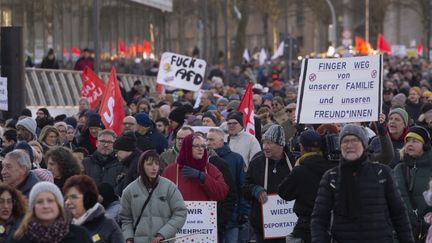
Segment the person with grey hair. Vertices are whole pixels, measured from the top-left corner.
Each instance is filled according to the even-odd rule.
[[[25,151],[20,149],[16,149],[6,154],[6,155],[2,163],[2,168],[1,173],[3,182],[8,185],[19,190],[28,198],[30,191],[35,184],[39,181],[35,174],[31,170],[31,163],[29,155]]]

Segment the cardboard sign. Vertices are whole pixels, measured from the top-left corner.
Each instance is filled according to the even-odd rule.
[[[366,56],[345,58],[319,59],[303,59],[297,103],[299,108],[296,111],[296,116],[299,123],[304,124],[342,123],[355,122],[378,121],[382,108],[382,77],[383,63],[381,54],[374,56]]]
[[[0,110],[7,111],[8,111],[8,91],[7,78],[3,77],[0,77]]]
[[[268,201],[262,205],[263,224],[264,234],[264,239],[279,238],[283,238],[292,232],[296,223],[298,219],[296,215],[293,211],[294,201],[286,201],[282,199],[279,195],[268,195]]]
[[[164,52],[161,57],[159,70],[157,78],[157,83],[187,90],[196,91],[200,89],[203,82],[205,78],[205,71],[207,63],[203,60],[190,57],[169,52]]]
[[[188,211],[185,226],[177,232],[176,237],[176,243],[180,243],[189,242],[199,243],[218,242],[217,231],[217,201],[185,201],[186,206]]]

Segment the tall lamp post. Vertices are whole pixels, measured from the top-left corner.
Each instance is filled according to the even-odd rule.
[[[336,36],[337,30],[337,24],[335,10],[333,5],[331,1],[330,0],[326,0],[327,3],[330,9],[332,17],[332,30],[331,37],[330,39],[333,47],[335,48],[337,43],[337,34]]]

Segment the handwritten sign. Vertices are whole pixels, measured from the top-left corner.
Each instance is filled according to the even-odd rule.
[[[190,57],[169,52],[162,53],[159,70],[157,78],[157,83],[174,87],[193,91],[197,91],[200,89],[203,82],[205,78],[205,71],[207,63],[203,60]]]
[[[299,109],[295,110],[297,119],[301,124],[316,124],[340,122],[344,123],[351,122],[377,121],[381,112],[382,100],[382,77],[383,63],[381,54],[374,56],[368,56],[332,59],[303,59],[298,96],[297,102]]]
[[[197,243],[218,242],[217,238],[217,202],[213,201],[185,201],[188,211],[185,226],[177,232],[176,237],[176,243],[180,243],[191,242]]]
[[[295,201],[286,201],[282,199],[279,195],[268,195],[268,201],[262,205],[263,224],[264,234],[264,239],[279,238],[283,238],[292,232],[297,221],[297,217],[293,210],[293,206]]]
[[[3,77],[0,77],[0,110],[7,111],[8,111],[8,91],[7,86],[8,88],[7,82],[7,78]]]

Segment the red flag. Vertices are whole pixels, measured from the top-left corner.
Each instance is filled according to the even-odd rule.
[[[238,111],[243,113],[243,123],[245,127],[245,131],[251,134],[251,135],[255,135],[254,113],[254,106],[252,96],[253,96],[252,91],[252,85],[250,82],[247,87],[246,91],[242,99],[238,108]]]
[[[143,52],[147,54],[150,54],[151,52],[151,43],[148,41],[144,40],[143,45]]]
[[[386,53],[391,53],[391,47],[389,43],[384,37],[381,33],[378,34],[377,49],[380,51]]]
[[[423,56],[423,47],[422,43],[419,43],[416,47],[417,54],[420,56]]]
[[[105,89],[105,85],[104,81],[99,78],[88,66],[85,66],[85,68],[82,74],[82,87],[80,96],[83,97],[87,98],[89,100],[91,109],[94,109],[102,98]]]
[[[369,43],[366,43],[364,39],[358,36],[355,36],[355,48],[358,53],[366,55],[369,54],[370,47]]]
[[[68,56],[69,54],[66,48],[63,48],[63,56]]]
[[[99,113],[101,117],[104,124],[105,128],[114,130],[117,135],[121,134],[122,128],[122,121],[125,116],[123,105],[124,102],[121,93],[114,66],[111,70],[109,81],[106,87],[105,94],[102,101]]]
[[[81,53],[79,48],[75,47],[73,47],[71,51],[72,55],[75,56],[80,56]]]
[[[122,39],[119,37],[118,40],[118,51],[121,53],[125,53],[126,51],[125,45]]]

